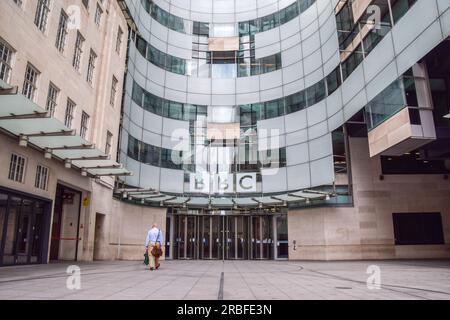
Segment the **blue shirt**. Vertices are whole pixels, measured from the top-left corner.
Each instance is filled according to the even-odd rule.
[[[160,244],[163,244],[162,237],[162,232],[157,228],[153,228],[148,231],[148,232],[145,243],[145,246],[148,246],[150,241],[156,242],[160,242]]]

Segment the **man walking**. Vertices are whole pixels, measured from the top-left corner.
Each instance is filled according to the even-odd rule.
[[[148,232],[146,239],[145,246],[150,258],[150,270],[154,270],[159,268],[160,266],[159,262],[159,258],[162,254],[162,248],[161,250],[162,242],[162,234],[161,230],[157,228],[157,224],[153,223],[151,228]]]

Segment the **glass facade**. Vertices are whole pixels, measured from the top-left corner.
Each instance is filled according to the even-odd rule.
[[[302,13],[308,9],[316,0],[298,0],[286,8],[279,11],[269,15],[255,19],[243,22],[239,22],[239,33],[241,36],[246,35],[253,35],[257,33],[267,31],[280,26],[288,22],[297,17]]]
[[[394,24],[388,7],[383,7],[381,28],[370,29],[357,41],[361,26],[368,17],[362,16],[355,24],[353,14],[345,7],[337,13],[331,8],[309,11],[308,15],[319,14],[320,36],[303,32],[311,25],[304,20],[285,29],[293,34],[270,37],[270,33],[260,34],[292,20],[316,2],[314,1],[296,1],[283,10],[247,22],[193,22],[190,30],[180,27],[185,47],[179,47],[168,38],[167,43],[172,46],[170,55],[155,48],[137,35],[132,37],[140,54],[153,64],[167,71],[187,77],[175,77],[167,73],[161,73],[162,79],[157,79],[140,65],[143,61],[133,61],[130,91],[133,102],[147,111],[163,117],[154,129],[149,123],[150,115],[143,113],[144,120],[135,118],[138,112],[125,113],[126,122],[121,156],[138,162],[129,161],[140,173],[139,177],[127,178],[126,183],[132,186],[150,185],[156,189],[184,196],[222,194],[238,196],[252,194],[261,196],[329,185],[333,183],[336,174],[348,174],[343,133],[333,132],[341,123],[351,93],[337,90],[379,43]],[[188,132],[188,143],[180,150],[174,147],[172,132],[181,128]],[[249,191],[238,190],[238,175],[245,172],[257,183]],[[159,9],[150,9],[155,20],[167,26],[170,16]],[[233,50],[221,49],[223,38],[233,37]],[[216,137],[211,133],[215,130],[231,131],[232,135]],[[158,181],[149,181],[144,177],[151,172],[159,175]],[[206,186],[200,191],[191,189],[193,183]],[[186,59],[189,43],[193,44],[191,57]],[[405,99],[415,94],[405,91]],[[217,191],[216,186],[228,186],[221,191]],[[335,19],[338,26],[336,31],[333,26]]]
[[[374,128],[388,119],[401,110],[407,107],[418,107],[418,103],[414,78],[410,72],[406,72],[405,75],[391,84],[377,96],[365,107],[366,119],[369,130]]]
[[[374,13],[371,9],[355,20],[353,7],[350,1],[346,2],[336,15],[336,19],[341,56],[342,66],[342,74],[344,80],[353,72],[364,59],[400,19],[412,6],[418,0],[395,0],[391,1],[386,0],[382,0],[375,3],[380,12],[380,22],[374,18]]]
[[[297,0],[296,2],[285,8],[275,13],[263,17],[248,21],[243,22],[239,22],[238,26],[240,35],[255,34],[255,33],[267,31],[290,21],[309,8],[317,0]],[[154,19],[164,26],[170,29],[181,33],[194,34],[209,35],[210,33],[209,23],[189,20],[176,16],[162,9],[151,0],[141,0],[141,4],[152,17]],[[228,33],[219,32],[220,25],[213,28],[216,31],[214,36],[226,36],[230,34]]]
[[[256,141],[253,143],[247,139],[237,142],[236,145],[228,146],[213,145],[208,148],[203,142],[199,142],[193,134],[190,138],[191,150],[186,152],[158,147],[148,144],[129,135],[127,155],[131,158],[142,163],[162,168],[182,170],[193,173],[197,172],[201,172],[205,169],[212,173],[221,173],[225,172],[229,173],[258,171],[262,168],[280,168],[286,166],[286,148],[282,148],[262,151],[258,151]],[[200,154],[197,152],[198,147],[206,149],[200,152],[205,152],[207,159],[202,159]],[[219,157],[228,157],[228,161],[220,162]],[[205,167],[205,160],[210,161]]]

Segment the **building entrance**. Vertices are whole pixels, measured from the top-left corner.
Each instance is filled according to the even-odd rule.
[[[0,188],[0,266],[16,265],[21,264],[31,264],[46,263],[47,260],[49,225],[51,205],[51,201],[45,199],[41,199],[15,191]]]
[[[203,215],[173,214],[171,218],[173,236],[172,240],[173,246],[172,250],[173,258],[178,259],[222,259],[226,260],[249,259],[265,259],[284,258],[276,253],[285,251],[279,248],[283,244],[277,241],[277,233],[283,234],[283,230],[277,230],[277,220],[287,216],[261,215],[239,215],[227,214],[215,215],[207,214]]]

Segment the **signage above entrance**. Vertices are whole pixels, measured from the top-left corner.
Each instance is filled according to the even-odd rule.
[[[253,193],[257,191],[257,184],[256,173],[238,173],[234,174],[224,173],[210,174],[208,173],[198,174],[190,174],[190,192],[195,193],[203,193],[207,194],[214,193]]]

